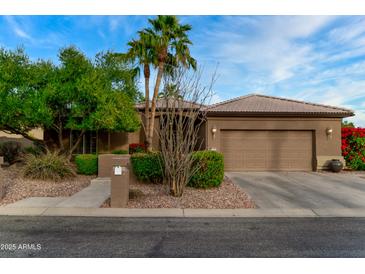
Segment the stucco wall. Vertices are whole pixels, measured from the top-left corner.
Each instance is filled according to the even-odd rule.
[[[98,132],[98,152],[101,153],[111,152],[114,150],[128,150],[128,133],[124,132],[111,132],[110,135],[110,151],[109,148],[109,140],[108,133],[106,132]]]
[[[329,160],[335,157],[342,159],[341,152],[341,118],[266,118],[236,117],[208,117],[207,126],[207,149],[215,149],[220,152],[221,148],[220,139],[221,129],[242,130],[310,130],[314,132],[313,149],[314,147],[314,156],[317,163],[317,168],[326,168],[326,165],[323,165],[323,161]],[[327,136],[326,131],[327,128],[331,128],[333,132],[331,136]],[[217,130],[214,139],[213,137],[212,130],[215,126]]]
[[[15,141],[19,142],[25,146],[28,146],[33,144],[33,142],[29,140],[24,138],[22,135],[5,133],[6,132],[0,131],[0,143],[8,141]],[[30,135],[38,139],[43,140],[44,136],[44,132],[43,129],[39,128],[37,128],[30,131],[29,132]]]
[[[207,145],[206,139],[207,133],[207,124],[205,120],[200,126],[198,133],[198,140],[196,149],[199,150],[205,150]]]

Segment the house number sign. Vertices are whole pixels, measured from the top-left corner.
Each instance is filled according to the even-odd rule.
[[[121,176],[123,172],[123,168],[120,166],[114,166],[114,175],[117,176]]]

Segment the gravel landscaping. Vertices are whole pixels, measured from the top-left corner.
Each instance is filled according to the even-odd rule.
[[[74,178],[58,182],[50,181],[32,180],[22,177],[20,168],[15,165],[8,168],[0,168],[0,185],[3,184],[5,193],[4,199],[0,199],[0,206],[18,201],[19,200],[30,197],[63,197],[70,196],[78,192],[90,184],[91,179],[95,178],[95,176],[90,176],[78,175]]]
[[[135,183],[130,186],[130,199],[127,206],[129,208],[206,208],[210,209],[215,208],[219,209],[230,208],[253,208],[255,207],[254,203],[245,192],[226,177],[220,186],[216,188],[203,189],[199,189],[188,187],[186,188],[182,197],[174,197],[167,194],[164,186],[160,184],[142,183]],[[110,200],[107,200],[102,207],[110,207]]]
[[[220,186],[216,188],[203,189],[199,189],[188,187],[186,188],[183,196],[178,198],[168,194],[165,188],[162,184],[142,183],[138,182],[130,185],[130,199],[128,203],[128,208],[255,208],[254,202],[251,199],[245,192],[226,177]],[[15,202],[30,197],[65,197],[73,195],[89,185],[94,176],[77,175],[77,177],[58,182],[50,181],[32,180],[25,178],[21,175],[20,168],[15,165],[8,168],[0,168],[0,185],[3,184],[5,192],[4,198],[0,200],[0,206]],[[103,207],[110,207],[110,200],[104,203]]]

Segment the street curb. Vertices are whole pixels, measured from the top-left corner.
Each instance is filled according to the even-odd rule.
[[[157,218],[171,217],[176,218],[203,218],[216,217],[229,218],[233,217],[258,218],[298,218],[311,217],[315,218],[324,217],[365,217],[365,209],[306,209],[299,208],[289,209],[190,209],[168,208],[135,209],[119,208],[47,208],[43,207],[27,208],[22,208],[0,207],[0,216],[61,216],[66,217],[70,216],[77,217],[117,217],[140,218],[144,218],[148,217]]]

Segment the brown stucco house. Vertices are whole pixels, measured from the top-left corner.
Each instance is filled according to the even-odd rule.
[[[252,170],[258,171],[275,170],[283,171],[298,170],[312,171],[326,168],[330,159],[344,159],[341,155],[341,124],[342,118],[354,115],[353,111],[347,109],[269,96],[252,94],[240,97],[207,107],[207,120],[205,124],[205,133],[206,139],[205,148],[214,149],[223,153],[225,160],[225,170],[229,171]]]
[[[343,160],[341,153],[341,124],[342,118],[355,115],[352,110],[336,107],[305,102],[264,95],[252,94],[204,107],[201,111],[206,111],[206,118],[200,130],[201,149],[215,150],[224,153],[225,171],[267,171],[271,170],[282,171],[311,171],[326,168],[329,160],[336,158]],[[76,153],[102,153],[120,149],[128,149],[128,145],[132,143],[143,143],[145,139],[142,127],[139,131],[133,133],[117,132],[87,132]],[[157,150],[160,144],[156,133],[153,142],[153,147]],[[135,108],[142,114],[144,110],[144,104],[138,104]],[[65,136],[65,145],[72,143],[72,136]],[[159,127],[159,118],[156,116],[156,131]],[[50,133],[45,132],[46,140]],[[158,103],[156,107],[161,107]]]
[[[333,159],[339,159],[344,161],[341,155],[341,126],[342,118],[353,116],[353,111],[347,109],[270,96],[251,94],[205,107],[202,111],[206,111],[206,120],[200,131],[200,138],[202,142],[201,149],[215,150],[223,153],[225,161],[225,171],[311,171],[327,168],[329,161]],[[154,147],[158,149],[158,139],[154,138]],[[138,106],[139,111],[144,111],[143,104]],[[158,128],[158,117],[156,123]]]

